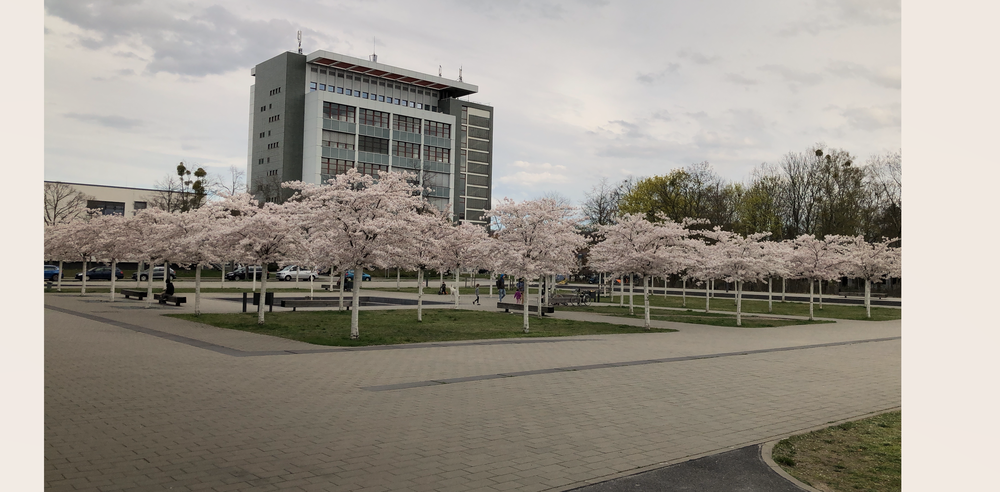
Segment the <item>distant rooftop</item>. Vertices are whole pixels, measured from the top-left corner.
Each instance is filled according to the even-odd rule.
[[[457,98],[478,92],[478,87],[471,84],[401,68],[322,50],[318,50],[307,55],[306,62],[335,68],[360,74],[383,78],[423,87],[442,92],[451,97]]]

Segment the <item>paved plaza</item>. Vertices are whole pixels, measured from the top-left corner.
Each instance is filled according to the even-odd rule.
[[[146,302],[120,299],[107,303],[107,295],[62,293],[45,296],[45,481],[47,490],[298,491],[518,491],[567,490],[742,448],[836,422],[896,408],[901,406],[901,322],[856,322],[760,329],[741,329],[657,322],[653,325],[679,332],[426,344],[351,349],[319,346],[267,336],[221,329],[161,316],[165,313],[193,312],[193,293],[186,305],[144,307]],[[203,302],[203,312],[236,312],[240,304],[210,295]],[[631,324],[636,321],[557,311],[556,315]],[[494,310],[484,295],[483,306],[468,309]]]

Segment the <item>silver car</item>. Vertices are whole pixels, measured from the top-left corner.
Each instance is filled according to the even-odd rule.
[[[304,267],[301,267],[290,265],[283,268],[276,273],[276,276],[279,281],[288,281],[296,279],[307,280],[317,278],[317,274],[314,272]]]

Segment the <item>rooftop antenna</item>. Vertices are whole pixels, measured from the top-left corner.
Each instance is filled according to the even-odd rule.
[[[462,82],[460,81],[464,80],[462,78],[462,67],[460,66],[458,81]]]
[[[373,37],[373,53],[371,56],[371,61],[377,63],[377,54],[375,53],[376,49],[376,39],[377,38]]]
[[[300,29],[298,32],[297,30],[298,50],[298,54],[303,54],[301,40],[302,42],[302,32]]]
[[[443,66],[439,65],[439,75],[437,76],[441,77],[442,75],[442,67]]]

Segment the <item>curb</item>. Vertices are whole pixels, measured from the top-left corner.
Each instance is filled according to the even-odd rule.
[[[789,474],[772,460],[772,453],[774,446],[781,440],[774,440],[762,444],[760,450],[760,455],[763,460],[771,469],[774,472],[793,484],[807,492],[823,492],[800,481]]]

